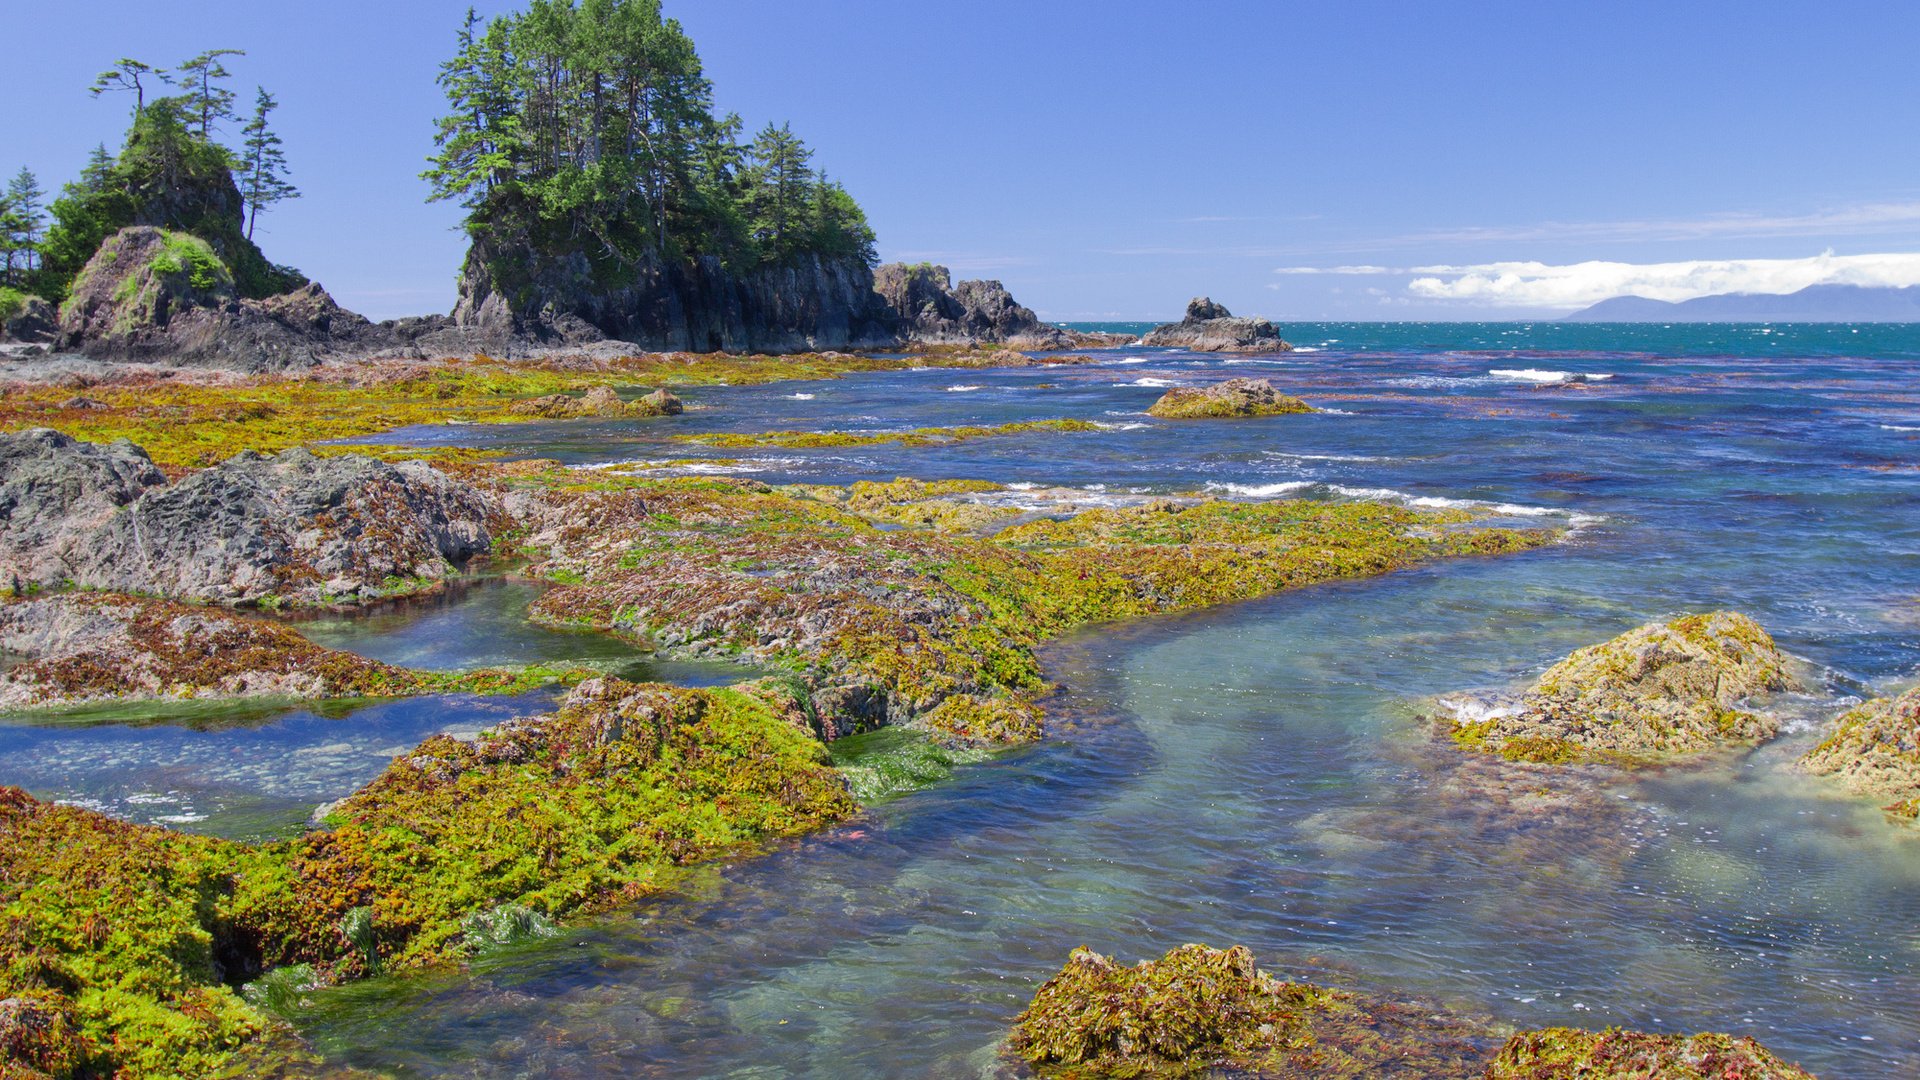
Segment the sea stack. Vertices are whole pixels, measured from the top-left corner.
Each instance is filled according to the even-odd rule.
[[[1270,353],[1292,351],[1292,346],[1282,339],[1276,326],[1264,318],[1235,318],[1227,308],[1204,296],[1190,301],[1183,321],[1159,326],[1145,336],[1142,342],[1146,346],[1180,348],[1198,352]]]

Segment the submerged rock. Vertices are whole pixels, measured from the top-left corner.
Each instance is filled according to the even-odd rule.
[[[1863,796],[1890,801],[1886,810],[1909,821],[1920,817],[1920,687],[1895,697],[1871,700],[1840,716],[1832,733],[1802,758],[1802,766],[1815,775],[1831,776],[1845,788]]]
[[[1313,408],[1300,399],[1280,393],[1267,379],[1235,378],[1200,388],[1176,388],[1169,390],[1148,409],[1149,415],[1169,419],[1253,417],[1314,412]]]
[[[1282,339],[1276,326],[1270,321],[1260,318],[1236,318],[1223,306],[1207,298],[1196,298],[1190,302],[1183,322],[1160,325],[1141,339],[1145,346],[1180,348],[1198,352],[1221,352],[1254,353],[1291,351],[1293,347]]]
[[[357,455],[320,456],[296,449],[271,458],[247,452],[169,485],[141,450],[124,441],[101,448],[45,429],[0,435],[0,581],[17,595],[34,588],[66,585],[225,603],[340,603],[417,591],[442,581],[466,560],[491,548],[493,508],[484,493],[419,462],[392,464]]]
[[[1641,1077],[1674,1080],[1813,1080],[1812,1074],[1781,1059],[1753,1039],[1720,1034],[1660,1035],[1611,1029],[1598,1033],[1579,1029],[1557,1028],[1515,1034],[1505,1045],[1485,1073],[1486,1080],[1557,1080],[1561,1078],[1591,1078],[1595,1080],[1636,1080]]]
[[[305,699],[345,696],[392,696],[419,692],[424,682],[416,673],[310,643],[290,627],[213,608],[190,606],[152,598],[96,593],[73,593],[0,605],[0,650],[19,658],[0,675],[0,709],[49,708],[110,701],[148,699],[230,699],[266,696]]]
[[[1515,706],[1489,709],[1486,716],[1454,721],[1450,734],[1460,745],[1515,760],[1554,764],[1596,761],[1631,764],[1678,755],[1696,754],[1724,746],[1757,744],[1773,737],[1779,728],[1775,718],[1740,708],[1752,696],[1796,687],[1784,657],[1764,630],[1750,618],[1733,612],[1719,612],[1640,627],[1603,644],[1581,649],[1548,670]]]

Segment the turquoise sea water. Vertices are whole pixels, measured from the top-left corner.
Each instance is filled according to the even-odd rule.
[[[963,476],[1034,485],[1091,504],[1172,492],[1498,504],[1515,520],[1569,525],[1570,540],[1546,551],[1313,589],[1214,610],[1085,631],[1048,651],[1063,719],[1047,742],[878,807],[856,824],[717,869],[692,895],[622,912],[460,974],[358,985],[322,995],[300,1028],[338,1061],[412,1076],[975,1076],[993,1074],[1005,1025],[1077,944],[1137,960],[1186,941],[1248,944],[1273,971],[1382,992],[1423,996],[1523,1027],[1561,1024],[1748,1033],[1826,1077],[1904,1077],[1920,1065],[1920,835],[1790,767],[1845,702],[1912,684],[1920,659],[1920,326],[1284,325],[1300,353],[1242,359],[1123,347],[1088,364],[993,371],[917,370],[833,381],[687,390],[694,412],[665,420],[411,429],[412,442],[487,446],[589,466],[707,457],[702,471],[780,482]],[[1550,805],[1433,746],[1416,719],[1430,694],[1521,681],[1569,651],[1653,618],[1722,606],[1753,614],[1808,668],[1814,689],[1787,702],[1788,733],[1762,750],[1636,777],[1593,776]],[[260,810],[234,794],[257,782],[281,807],[343,796],[394,746],[540,703],[431,699],[324,717],[305,712],[221,726],[16,725],[0,729],[0,780],[141,814],[140,799],[258,766],[197,806],[189,826],[230,832]],[[525,595],[503,587],[322,630],[328,643],[438,667],[493,662],[503,645],[559,659],[577,646],[514,629]],[[671,433],[805,428],[874,430],[1076,416],[1111,425],[1095,434],[1044,433],[943,447],[717,451],[666,441]],[[1324,411],[1259,421],[1170,424],[1143,415],[1165,386],[1264,376]]]

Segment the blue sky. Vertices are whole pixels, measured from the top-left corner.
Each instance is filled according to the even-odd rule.
[[[885,257],[946,262],[960,276],[998,277],[1045,317],[1061,320],[1174,316],[1195,293],[1275,318],[1475,318],[1553,313],[1620,290],[1678,299],[1705,291],[1783,291],[1816,280],[1920,284],[1920,149],[1912,113],[1920,97],[1920,4],[1241,2],[1179,4],[1072,0],[927,4],[886,0],[666,0],[699,45],[721,105],[758,124],[788,120],[870,212]],[[0,112],[0,172],[29,164],[50,188],[72,177],[91,145],[119,141],[128,104],[84,93],[94,74],[123,54],[164,65],[211,46],[248,49],[234,65],[245,97],[257,81],[276,93],[294,179],[307,195],[261,218],[267,255],[302,268],[347,304],[376,317],[449,309],[462,248],[455,208],[425,205],[418,174],[442,100],[433,82],[466,4],[343,0],[322,4],[73,0],[57,5],[6,0],[6,24],[43,48],[14,49]]]

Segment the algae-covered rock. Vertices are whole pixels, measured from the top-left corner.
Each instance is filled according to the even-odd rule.
[[[1141,343],[1147,346],[1181,348],[1199,352],[1261,353],[1291,351],[1293,347],[1281,338],[1276,326],[1268,320],[1259,318],[1236,318],[1222,305],[1203,297],[1191,301],[1182,322],[1161,325],[1144,336]]]
[[[49,708],[110,701],[148,699],[228,699],[269,696],[302,699],[347,696],[391,696],[418,693],[428,685],[415,673],[354,655],[316,646],[287,626],[214,608],[195,607],[153,598],[97,593],[72,593],[0,604],[0,649],[18,660],[0,674],[0,709]]]
[[[1628,764],[1766,741],[1777,733],[1777,720],[1742,707],[1753,696],[1795,687],[1784,657],[1766,632],[1750,618],[1733,612],[1716,612],[1642,626],[1603,644],[1581,649],[1548,670],[1514,708],[1495,709],[1484,718],[1454,723],[1450,733],[1461,745],[1516,760],[1553,764],[1600,761]]]
[[[357,455],[320,456],[296,449],[271,458],[247,452],[170,485],[136,446],[83,444],[48,430],[0,435],[0,582],[16,592],[67,585],[212,602],[330,604],[384,597],[431,587],[491,545],[493,508],[487,495],[420,462],[392,464]]]
[[[1259,971],[1245,947],[1222,950],[1191,944],[1172,949],[1163,958],[1128,967],[1087,949],[1075,949],[1061,973],[1042,986],[1014,1026],[1009,1049],[1043,1076],[1098,1077],[1187,1076],[1222,1068],[1236,1075],[1358,1077],[1475,1077],[1495,1041],[1486,1026],[1436,1011],[1272,978]]]
[[[1254,417],[1314,412],[1313,408],[1300,399],[1280,393],[1267,379],[1234,378],[1202,388],[1175,388],[1169,390],[1148,409],[1150,415],[1166,419]]]
[[[663,388],[629,402],[624,400],[609,386],[594,386],[578,397],[565,394],[552,394],[515,403],[510,409],[513,414],[547,419],[645,417],[675,415],[684,412],[684,404],[679,398]]]
[[[1611,1029],[1601,1032],[1556,1028],[1515,1034],[1501,1050],[1485,1073],[1486,1080],[1696,1080],[1814,1080],[1810,1073],[1779,1058],[1754,1040],[1721,1034],[1660,1035]]]
[[[81,808],[39,802],[17,788],[0,788],[0,1076],[206,1076],[233,1048],[262,1031],[266,1020],[222,984],[224,950],[218,911],[230,884],[230,843],[130,824]]]
[[[1888,811],[1909,821],[1920,817],[1920,687],[1895,697],[1871,700],[1840,716],[1832,733],[1802,758],[1802,766],[1815,775],[1831,776],[1850,791],[1864,796],[1889,801]]]
[[[761,840],[807,832],[851,815],[857,807],[821,744],[751,695],[728,689],[689,689],[598,679],[579,684],[555,713],[506,723],[469,742],[438,735],[397,759],[376,781],[330,809],[327,830],[255,853],[242,868],[235,917],[268,963],[309,963],[340,974],[424,964],[468,950],[464,938],[491,925],[471,917],[511,904],[549,920],[647,894],[671,884],[675,867]]]

